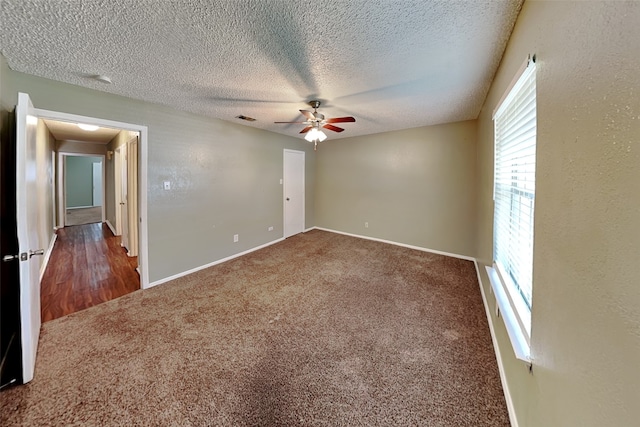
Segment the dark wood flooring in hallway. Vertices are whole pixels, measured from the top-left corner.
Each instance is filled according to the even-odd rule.
[[[138,257],[128,257],[124,248],[120,246],[120,237],[114,235],[106,224],[94,223],[90,224],[66,227],[57,231],[58,236],[41,284],[41,306],[42,322],[52,320],[90,307],[140,289],[140,279],[136,269]]]

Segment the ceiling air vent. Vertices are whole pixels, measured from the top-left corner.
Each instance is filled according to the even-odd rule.
[[[257,120],[255,118],[247,117],[249,116],[240,115],[235,117],[242,120],[243,120],[252,122]]]

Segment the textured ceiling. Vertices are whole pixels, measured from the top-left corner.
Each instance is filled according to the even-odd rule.
[[[105,144],[109,143],[120,131],[120,129],[116,129],[101,127],[95,131],[86,131],[79,128],[76,123],[72,123],[52,120],[44,120],[47,127],[55,139],[59,141],[68,140],[82,142],[87,142]]]
[[[332,139],[476,118],[479,112],[521,6],[522,0],[429,1],[425,0],[324,0],[316,2],[287,0],[172,0],[0,0],[0,49],[12,70],[169,106],[178,109],[298,137],[303,125],[276,124],[272,122],[303,120],[298,110],[310,108],[305,103],[315,98],[324,101],[319,111],[329,117],[352,115],[358,122],[345,124],[342,134],[327,132]],[[113,84],[100,83],[89,76],[108,75]],[[235,119],[237,115],[253,116],[255,123]]]

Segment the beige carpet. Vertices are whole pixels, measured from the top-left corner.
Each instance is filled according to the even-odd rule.
[[[84,425],[243,426],[509,426],[507,411],[473,263],[370,241],[314,230],[248,255],[147,290],[137,292],[43,325],[34,382],[0,392],[0,425]]]
[[[94,207],[83,208],[67,209],[66,211],[65,226],[80,225],[94,223],[102,221],[102,206],[96,206]]]

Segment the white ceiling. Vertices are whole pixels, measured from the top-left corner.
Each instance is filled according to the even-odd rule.
[[[73,141],[106,144],[110,142],[121,130],[117,129],[102,127],[99,128],[95,131],[88,131],[80,129],[76,123],[72,123],[45,119],[44,121],[54,138],[59,141]]]
[[[339,134],[327,131],[329,138],[346,137],[477,118],[500,60],[523,0],[430,1],[426,0],[331,0],[309,1],[279,0],[121,0],[99,1],[59,0],[0,0],[0,50],[13,70],[146,101],[297,137],[302,125],[273,124],[274,121],[302,121],[299,109],[310,109],[305,102],[316,98],[324,102],[319,111],[329,117],[353,115],[358,122],[341,125],[347,130]],[[90,78],[95,75],[108,75],[113,84],[105,84]],[[253,123],[234,118],[239,114],[258,119]]]

